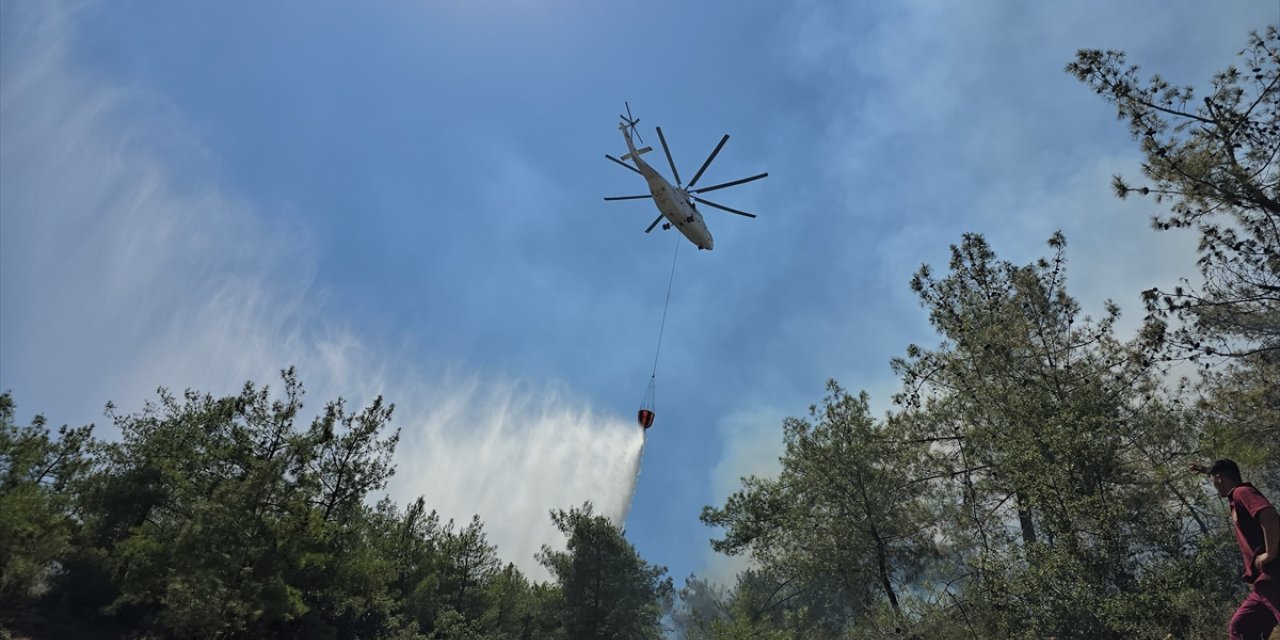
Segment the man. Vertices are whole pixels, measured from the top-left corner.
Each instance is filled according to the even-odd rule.
[[[1230,459],[1220,459],[1207,468],[1197,464],[1191,465],[1190,470],[1209,475],[1218,494],[1229,500],[1231,517],[1244,562],[1243,580],[1251,585],[1251,593],[1239,607],[1229,624],[1230,637],[1234,640],[1265,640],[1280,620],[1280,561],[1275,560],[1280,553],[1280,516],[1273,505],[1251,484],[1243,482],[1238,465]]]

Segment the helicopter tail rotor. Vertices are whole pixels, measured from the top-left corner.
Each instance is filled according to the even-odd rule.
[[[625,116],[619,116],[622,121],[622,124],[630,129],[632,135],[635,136],[636,140],[643,144],[643,141],[640,137],[636,126],[640,120],[632,116],[629,106],[629,102],[624,102],[627,112]]]

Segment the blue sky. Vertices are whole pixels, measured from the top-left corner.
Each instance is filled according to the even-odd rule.
[[[161,385],[232,394],[246,378],[271,383],[282,366],[297,365],[313,406],[339,394],[359,403],[381,392],[400,407],[394,423],[405,432],[392,493],[404,501],[420,493],[449,517],[480,512],[501,555],[536,573],[531,553],[553,539],[545,511],[592,499],[611,515],[625,512],[640,441],[632,416],[648,381],[676,232],[642,234],[655,213],[648,202],[604,203],[601,196],[643,193],[642,181],[602,157],[625,152],[615,123],[629,100],[647,143],[660,124],[687,180],[725,132],[733,136],[701,183],[769,171],[770,179],[715,194],[718,202],[760,214],[755,221],[707,210],[715,251],[681,247],[658,373],[658,420],[647,441],[626,529],[641,554],[681,579],[692,571],[727,579],[738,565],[713,557],[697,513],[732,490],[742,474],[770,472],[780,448],[781,419],[819,400],[827,377],[869,392],[882,411],[896,385],[887,363],[910,342],[936,342],[906,283],[921,262],[944,265],[947,247],[967,231],[985,232],[1002,257],[1030,261],[1055,229],[1066,231],[1073,292],[1095,313],[1111,297],[1137,322],[1139,290],[1192,273],[1194,239],[1149,231],[1150,202],[1114,200],[1110,174],[1138,175],[1135,146],[1108,106],[1061,70],[1079,47],[1115,48],[1178,84],[1202,83],[1280,12],[1276,2],[827,2],[591,2],[586,0],[249,3],[1,2],[0,21],[0,388],[13,390],[23,420],[39,410],[56,423],[99,423],[107,400],[134,411]]]

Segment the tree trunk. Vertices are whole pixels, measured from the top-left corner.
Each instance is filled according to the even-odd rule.
[[[1016,493],[1017,510],[1023,538],[1025,546],[1029,546],[1037,542],[1037,536],[1032,516],[1031,508],[1025,505],[1025,501],[1021,493]]]
[[[875,545],[877,558],[878,572],[882,586],[893,610],[897,620],[902,620],[900,607],[896,593],[892,586],[889,575],[887,564],[887,554],[884,543],[877,530],[873,528],[871,532],[875,541]]]

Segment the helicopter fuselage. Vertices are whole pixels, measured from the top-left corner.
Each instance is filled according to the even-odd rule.
[[[646,181],[653,199],[660,212],[668,221],[664,228],[668,225],[675,227],[690,241],[700,249],[711,250],[715,244],[702,216],[687,191],[671,184],[656,170],[641,158],[641,152],[637,151],[628,127],[624,125],[621,128],[629,151],[628,155]]]

